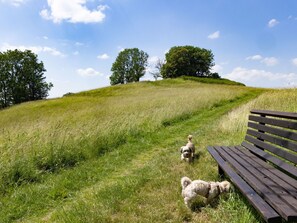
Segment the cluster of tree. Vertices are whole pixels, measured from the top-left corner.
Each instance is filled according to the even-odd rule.
[[[130,49],[126,49],[120,52],[118,56],[112,66],[111,70],[113,73],[111,77],[110,76],[111,84],[112,85],[119,84],[123,84],[131,82],[138,82],[141,77],[144,76],[148,62],[148,54],[143,51],[142,51],[137,48],[134,48]]]
[[[201,77],[205,77],[220,78],[219,73],[212,73],[211,69],[214,65],[214,57],[211,51],[206,49],[201,48],[192,46],[177,46],[171,48],[168,53],[166,53],[164,62],[160,58],[156,63],[154,69],[150,72],[153,76],[156,79],[160,77],[165,78],[174,78],[179,77],[184,75],[188,76]],[[148,54],[142,51],[137,48],[131,49],[125,49],[124,51],[120,52],[114,63],[113,63],[111,71],[113,72],[110,78],[111,82],[111,85],[120,84],[124,84],[130,82],[138,82],[141,77],[144,76],[148,62]]]
[[[44,72],[46,71],[43,62],[38,61],[37,55],[28,50],[24,51],[15,50],[13,51],[9,50],[5,52],[0,52],[0,108],[4,108],[12,105],[17,104],[28,101],[32,101],[46,98],[48,95],[48,91],[53,87],[52,83],[45,82]]]

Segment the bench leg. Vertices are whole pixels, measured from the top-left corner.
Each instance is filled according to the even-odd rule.
[[[218,164],[218,173],[220,177],[223,177],[224,176],[224,172],[220,166]]]

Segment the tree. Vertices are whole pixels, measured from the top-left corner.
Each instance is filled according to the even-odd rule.
[[[138,82],[141,77],[144,76],[148,62],[148,54],[143,51],[142,51],[137,48],[133,48],[131,49],[124,49],[126,50],[120,52],[112,66],[111,70],[113,73],[110,78],[111,82],[111,85],[122,84],[128,83],[131,82]]]
[[[161,70],[161,74],[163,78],[173,78],[178,77],[183,75],[190,76],[203,77],[207,77],[211,74],[210,70],[213,65],[214,67],[213,56],[211,50],[207,50],[202,48],[191,46],[175,46],[177,47],[172,47],[168,53],[166,53],[166,62],[163,66]]]
[[[154,69],[153,67],[152,71],[149,71],[150,75],[151,73],[155,80],[156,80],[160,77],[162,77],[161,72],[162,68],[164,64],[164,61],[159,58],[158,59],[154,65]]]
[[[220,79],[221,78],[219,74],[216,72],[212,73],[210,75],[211,78]]]
[[[0,106],[3,108],[13,104],[17,104],[23,102],[37,100],[46,98],[48,95],[48,91],[53,87],[52,83],[45,82],[44,72],[46,71],[43,62],[38,61],[37,55],[28,50],[24,51],[14,50],[15,51],[7,50],[9,51],[0,54]]]

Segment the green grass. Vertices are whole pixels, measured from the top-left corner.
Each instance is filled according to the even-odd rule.
[[[219,84],[232,85],[245,86],[245,85],[239,82],[232,81],[228,79],[220,78],[216,78],[200,77],[183,76],[181,78],[184,80],[190,80],[203,83],[212,84]]]
[[[180,178],[185,175],[191,178],[199,178],[207,180],[217,180],[217,165],[206,150],[206,145],[240,143],[245,130],[242,123],[246,122],[245,114],[250,107],[262,108],[266,98],[273,94],[274,100],[271,104],[284,100],[279,95],[287,97],[287,105],[292,107],[290,101],[296,100],[296,90],[270,91],[244,87],[213,84],[205,84],[189,80],[178,79],[153,82],[145,82],[83,92],[58,99],[23,104],[0,112],[0,124],[2,132],[0,139],[0,174],[1,178],[0,211],[0,222],[187,222],[259,222],[258,216],[236,189],[230,194],[221,198],[211,206],[205,206],[201,203],[195,212],[189,211],[183,203],[181,195]],[[179,147],[185,143],[188,134],[192,134],[200,157],[198,161],[191,165],[180,161]],[[292,111],[297,108],[287,107]],[[238,122],[232,121],[235,116]]]

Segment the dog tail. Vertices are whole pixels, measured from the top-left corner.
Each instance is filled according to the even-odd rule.
[[[192,182],[190,178],[186,177],[182,177],[181,180],[181,184],[183,189],[186,188],[190,183],[191,185],[191,181]]]
[[[192,141],[193,136],[191,135],[189,135],[188,138],[189,141]]]

